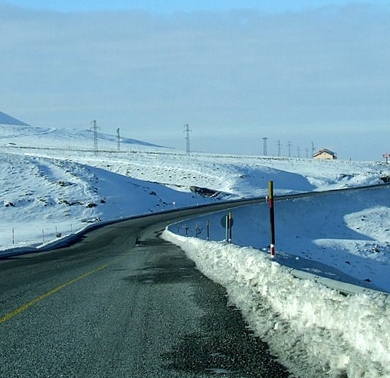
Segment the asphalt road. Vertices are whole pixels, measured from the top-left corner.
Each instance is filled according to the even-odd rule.
[[[202,275],[179,248],[157,237],[159,231],[165,227],[167,215],[117,223],[89,233],[76,245],[55,251],[21,256],[0,260],[0,378],[26,377],[130,377],[134,378],[177,377],[289,377],[288,373],[269,353],[266,345],[248,330],[238,310],[228,305],[225,290]]]

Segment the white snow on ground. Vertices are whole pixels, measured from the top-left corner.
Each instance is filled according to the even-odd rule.
[[[210,278],[226,287],[231,302],[241,310],[251,328],[269,344],[272,350],[297,377],[390,377],[390,356],[389,352],[390,338],[390,301],[387,295],[379,294],[365,294],[345,296],[312,281],[294,278],[289,269],[259,250],[214,242],[207,242],[194,238],[179,237],[165,232],[165,238],[174,242],[183,248],[201,271]]]
[[[233,244],[227,245],[221,221],[226,211],[171,226],[163,236],[181,246],[202,272],[226,287],[231,302],[241,310],[251,328],[270,344],[272,350],[298,377],[390,377],[390,304],[387,294],[372,292],[346,296],[313,281],[298,279],[292,273],[292,268],[390,293],[389,259],[390,255],[390,188],[380,188],[361,191],[342,192],[275,202],[276,236],[276,257],[272,260],[268,254],[269,236],[269,209],[266,203],[233,210]],[[99,153],[94,152],[93,134],[89,131],[72,131],[0,125],[1,180],[0,205],[0,249],[4,250],[47,243],[79,230],[91,223],[216,201],[268,195],[268,181],[273,180],[276,195],[309,192],[378,184],[390,177],[390,167],[383,162],[325,161],[303,159],[196,154],[188,155],[165,148],[158,148],[129,139],[123,140],[119,152],[115,137],[99,134]],[[216,191],[215,197],[205,197],[190,191],[191,185]],[[205,241],[207,220],[210,225],[210,241]],[[189,237],[184,236],[186,227]]]

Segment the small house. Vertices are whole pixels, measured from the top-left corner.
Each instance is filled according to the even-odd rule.
[[[330,150],[326,149],[321,149],[321,150],[313,154],[313,158],[318,159],[325,159],[332,160],[337,159],[337,157],[336,153]]]

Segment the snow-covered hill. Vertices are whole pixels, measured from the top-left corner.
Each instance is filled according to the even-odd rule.
[[[321,161],[310,159],[274,158],[270,157],[199,154],[190,155],[128,138],[121,141],[122,151],[117,151],[117,137],[98,133],[99,152],[94,151],[93,131],[87,130],[48,129],[28,126],[2,126],[0,128],[1,178],[3,182],[0,197],[3,205],[0,209],[1,248],[41,243],[59,233],[63,234],[80,229],[87,223],[100,220],[109,220],[127,216],[219,200],[267,196],[269,180],[274,181],[276,195],[379,184],[390,178],[390,169],[387,164],[377,162]],[[208,189],[217,196],[206,197],[193,192],[194,187]]]
[[[251,327],[270,343],[272,350],[297,376],[308,377],[379,377],[390,376],[390,305],[388,296],[381,294],[368,294],[346,297],[315,282],[304,282],[292,276],[290,267],[390,292],[390,221],[390,197],[387,188],[278,202],[275,209],[277,244],[277,254],[274,260],[268,256],[269,228],[266,204],[234,210],[234,245],[226,245],[219,214],[172,227],[164,236],[183,247],[203,272],[226,287],[233,303],[241,309]],[[99,152],[94,151],[93,132],[24,127],[0,126],[1,187],[0,196],[0,249],[6,249],[46,243],[79,230],[90,223],[220,200],[268,195],[268,181],[274,181],[275,195],[319,191],[384,183],[389,181],[390,167],[384,162],[325,161],[304,159],[198,154],[187,155],[183,152],[150,146],[146,143],[127,139],[118,152],[116,137],[99,134]],[[212,241],[204,241],[204,231],[195,237],[195,231],[204,228],[208,219],[211,225]],[[213,196],[203,196],[193,188],[205,188]],[[183,233],[185,225],[191,238],[175,235]]]
[[[11,125],[24,126],[28,126],[27,124],[9,115],[2,112],[0,112],[0,125]]]
[[[15,124],[0,124],[0,142],[2,146],[27,147],[33,147],[37,149],[44,148],[48,149],[63,150],[63,149],[72,150],[82,149],[85,150],[95,150],[94,130],[92,128],[88,129],[63,129],[53,128],[35,127],[24,124],[19,125]],[[120,137],[119,151],[130,151],[134,145],[138,150],[144,148],[154,148],[167,150],[167,148],[138,140],[124,137]],[[97,150],[118,151],[118,137],[97,131]]]

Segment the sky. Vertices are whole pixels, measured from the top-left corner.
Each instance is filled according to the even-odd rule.
[[[104,10],[129,10],[140,9],[163,14],[167,14],[174,12],[213,11],[222,11],[238,9],[248,9],[259,10],[262,12],[271,13],[289,11],[299,11],[307,9],[314,9],[318,7],[333,5],[348,5],[354,2],[347,0],[297,0],[292,2],[284,0],[265,0],[260,3],[256,0],[188,0],[184,1],[176,0],[133,0],[89,1],[70,0],[66,1],[62,0],[36,0],[33,2],[30,0],[8,0],[8,3],[32,9],[47,9],[56,10],[64,12]],[[375,0],[371,3],[389,8],[389,4],[387,0]]]
[[[94,119],[102,132],[115,134],[118,127],[123,136],[186,150],[185,125],[190,124],[190,147],[192,151],[238,154],[310,157],[312,152],[324,148],[334,151],[340,159],[369,160],[382,160],[382,154],[390,152],[388,134],[390,115],[390,71],[387,66],[390,56],[390,6],[388,1],[261,1],[18,1],[0,1],[0,83],[0,110],[34,126],[89,129]]]

